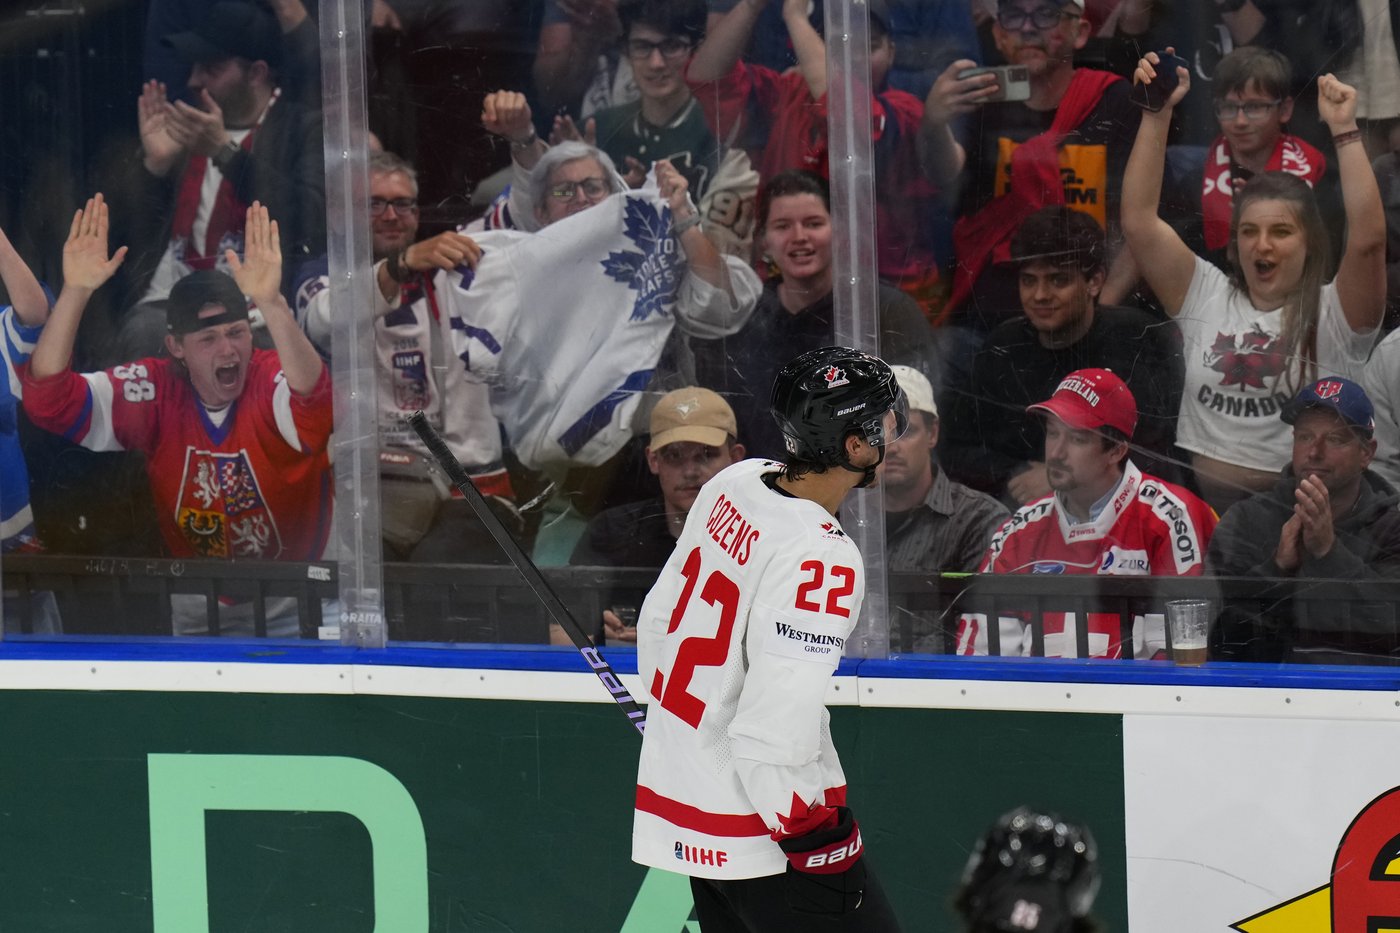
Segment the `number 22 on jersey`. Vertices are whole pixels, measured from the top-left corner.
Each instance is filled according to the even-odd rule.
[[[719,624],[714,636],[691,636],[682,641],[669,674],[656,671],[649,689],[653,696],[667,710],[694,728],[698,728],[706,707],[706,703],[688,691],[696,667],[722,666],[727,659],[740,601],[739,585],[718,569],[709,573],[698,595],[702,601],[720,610]],[[815,560],[804,562],[799,569],[807,575],[797,590],[794,608],[849,618],[851,609],[842,601],[853,593],[856,576],[853,568],[842,566],[827,567]],[[667,634],[673,634],[681,624],[701,578],[701,549],[697,546],[689,553],[681,571],[685,584],[669,619]],[[828,580],[835,585],[825,593],[824,606],[821,592]]]

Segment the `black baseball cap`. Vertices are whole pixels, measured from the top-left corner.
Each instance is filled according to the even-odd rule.
[[[867,0],[868,16],[872,24],[882,33],[889,36],[889,12],[885,0]]]
[[[168,330],[172,335],[181,336],[212,326],[249,320],[248,306],[245,297],[231,276],[218,270],[198,270],[180,279],[172,287],[167,303],[166,313]],[[224,307],[223,313],[201,317],[201,311],[212,305]]]
[[[1283,407],[1280,416],[1285,423],[1293,424],[1303,412],[1313,409],[1322,409],[1334,412],[1349,425],[1369,436],[1374,433],[1375,425],[1373,404],[1362,387],[1353,381],[1340,377],[1327,377],[1319,380],[1303,389]]]
[[[273,15],[259,5],[238,0],[221,0],[209,7],[203,18],[192,29],[165,36],[162,41],[188,63],[205,63],[233,57],[264,61],[273,66],[279,64],[282,52],[281,32]]]

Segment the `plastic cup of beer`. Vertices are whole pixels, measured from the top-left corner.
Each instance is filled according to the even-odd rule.
[[[1173,661],[1180,666],[1199,666],[1205,662],[1207,653],[1207,638],[1210,616],[1208,599],[1176,599],[1167,601],[1167,614],[1171,640]]]

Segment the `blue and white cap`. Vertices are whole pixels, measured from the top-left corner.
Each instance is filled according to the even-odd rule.
[[[1281,417],[1285,423],[1293,424],[1304,411],[1320,408],[1333,411],[1349,425],[1370,435],[1374,433],[1375,425],[1373,404],[1364,390],[1359,384],[1342,377],[1328,377],[1319,380],[1303,389],[1282,408]]]

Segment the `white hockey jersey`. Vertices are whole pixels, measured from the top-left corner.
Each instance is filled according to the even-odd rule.
[[[597,205],[533,233],[499,229],[471,234],[484,250],[475,271],[462,267],[444,275],[438,298],[450,318],[455,351],[472,377],[491,386],[492,405],[522,463],[537,470],[570,465],[595,466],[607,460],[631,438],[633,415],[674,325],[702,339],[737,333],[749,317],[762,289],[756,275],[740,259],[724,257],[734,297],[689,272],[682,247],[671,233],[670,209],[654,187],[616,193]]]
[[[503,472],[500,426],[490,409],[488,387],[469,379],[452,351],[448,323],[436,298],[450,273],[438,270],[431,279],[415,274],[403,285],[397,305],[387,304],[377,286],[372,289],[380,445],[409,448],[423,457],[432,457],[406,418],[421,409],[459,462],[473,476]],[[325,273],[306,275],[295,292],[295,314],[312,343],[326,356],[330,356],[333,313],[329,297],[329,277]]]
[[[633,861],[693,876],[735,879],[781,874],[787,861],[775,839],[816,805],[834,806],[845,802],[845,779],[830,736],[824,694],[861,608],[865,575],[860,553],[833,516],[815,502],[786,495],[770,487],[763,478],[780,470],[772,461],[747,460],[724,469],[703,487],[672,555],[643,604],[638,621],[638,669],[650,701],[639,767],[633,839]]]

